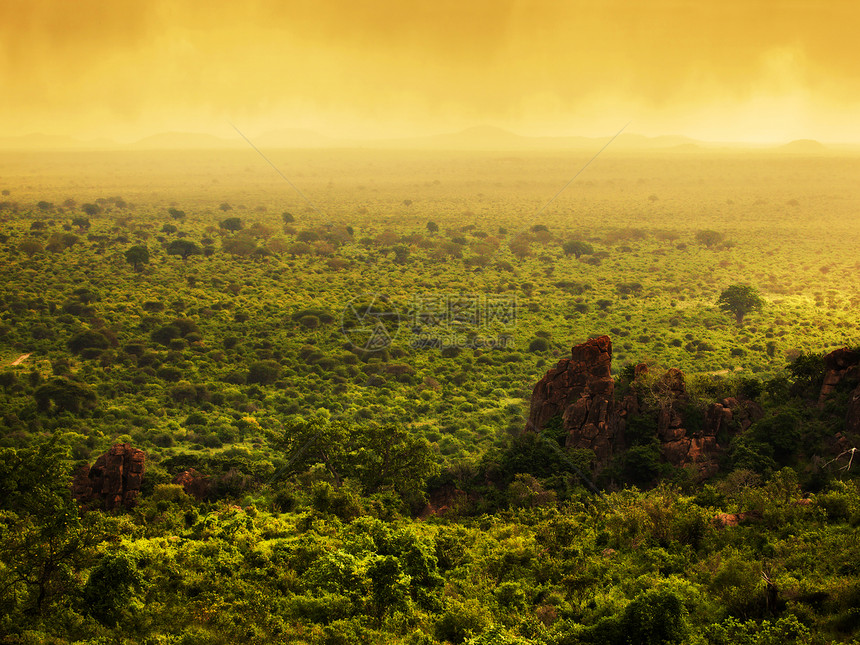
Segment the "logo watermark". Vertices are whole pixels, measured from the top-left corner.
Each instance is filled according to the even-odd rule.
[[[353,345],[366,351],[380,351],[389,347],[400,332],[401,316],[399,310],[391,305],[387,296],[376,294],[368,294],[352,298],[344,309],[341,315],[341,331]]]

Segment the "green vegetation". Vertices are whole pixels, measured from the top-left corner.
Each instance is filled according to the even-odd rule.
[[[735,284],[728,287],[721,294],[716,304],[724,311],[734,315],[738,324],[742,324],[745,316],[751,312],[761,310],[765,303],[754,288],[748,285]]]
[[[444,643],[560,645],[586,643],[849,643],[860,638],[857,463],[838,453],[860,441],[844,429],[854,379],[847,378],[818,406],[824,374],[822,355],[838,346],[857,346],[856,308],[860,303],[857,223],[843,211],[856,196],[844,158],[703,156],[704,180],[686,155],[604,157],[535,221],[534,214],[571,174],[565,154],[432,154],[424,158],[397,152],[282,152],[272,157],[314,202],[306,204],[252,154],[142,153],[122,164],[102,153],[84,154],[53,187],[8,160],[2,182],[0,261],[0,632],[9,643]],[[550,420],[542,436],[522,434],[533,384],[576,344],[605,332],[614,339],[613,373],[619,393],[644,387],[644,410],[626,423],[630,447],[594,475],[594,452],[566,448],[561,418]],[[634,365],[645,362],[655,376],[671,366],[685,370],[690,398],[682,412],[691,432],[702,428],[710,403],[730,397],[755,402],[764,412],[747,430],[729,422],[719,474],[706,482],[662,460],[652,411],[667,397],[654,375],[633,386]],[[110,513],[80,507],[69,495],[71,474],[119,442],[130,442],[148,455],[139,506]],[[173,481],[191,468],[206,481],[196,498]],[[802,172],[810,185],[799,193],[787,179]],[[722,526],[721,514],[743,514],[738,526]],[[33,154],[32,169],[52,160]]]

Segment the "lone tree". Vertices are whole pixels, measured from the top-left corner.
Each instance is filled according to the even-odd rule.
[[[150,255],[147,246],[137,245],[128,249],[125,253],[125,258],[127,262],[133,265],[135,271],[139,271],[141,269],[141,265],[149,263],[150,259]]]
[[[42,245],[36,240],[32,238],[25,238],[18,246],[18,251],[25,253],[29,257],[44,250]]]
[[[221,228],[235,232],[240,230],[243,228],[242,223],[240,218],[236,217],[230,217],[220,222]]]
[[[730,286],[723,291],[718,299],[717,304],[722,310],[735,316],[736,320],[739,325],[743,323],[744,316],[750,312],[760,310],[765,303],[758,293],[756,289],[748,285],[736,284]]]
[[[78,216],[78,217],[73,218],[71,224],[77,227],[82,231],[90,229],[91,223],[89,219],[85,217]]]
[[[593,247],[588,243],[576,240],[570,240],[572,241],[565,242],[562,247],[565,254],[570,255],[574,255],[578,260],[581,255],[591,255],[594,251]]]
[[[723,239],[723,234],[717,231],[711,230],[701,230],[696,233],[697,241],[709,248],[720,243]]]
[[[171,255],[180,255],[184,262],[190,255],[197,255],[201,253],[201,249],[195,243],[188,240],[178,239],[170,243],[167,248],[167,253]]]

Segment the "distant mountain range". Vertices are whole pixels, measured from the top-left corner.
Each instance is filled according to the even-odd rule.
[[[328,137],[313,131],[298,129],[285,129],[266,132],[249,138],[260,149],[357,148],[380,149],[482,150],[507,151],[584,149],[596,150],[607,141],[609,137],[527,137],[493,126],[476,126],[456,132],[419,137],[364,140]],[[106,139],[83,140],[67,136],[36,134],[0,138],[0,150],[144,150],[187,149],[192,150],[241,149],[249,146],[240,136],[226,138],[204,133],[165,132],[152,135],[131,143],[122,144]],[[689,152],[704,150],[744,148],[806,154],[818,154],[845,149],[860,150],[860,146],[828,145],[809,139],[798,140],[782,145],[761,145],[738,143],[718,143],[699,141],[688,137],[671,135],[653,137],[623,132],[612,146],[627,150],[655,150]]]

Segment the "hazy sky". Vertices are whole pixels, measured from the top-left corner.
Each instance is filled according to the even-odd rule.
[[[860,3],[855,0],[693,0],[622,1],[618,0],[242,0],[1,0],[0,5],[0,137],[35,132],[128,140],[160,131],[183,130],[235,136],[230,120],[252,136],[268,129],[305,128],[336,136],[366,137],[434,134],[480,124],[501,126],[526,135],[609,135],[631,120],[629,131],[650,135],[681,134],[711,140],[787,141],[798,138],[860,142],[860,73],[857,41],[860,36]]]

